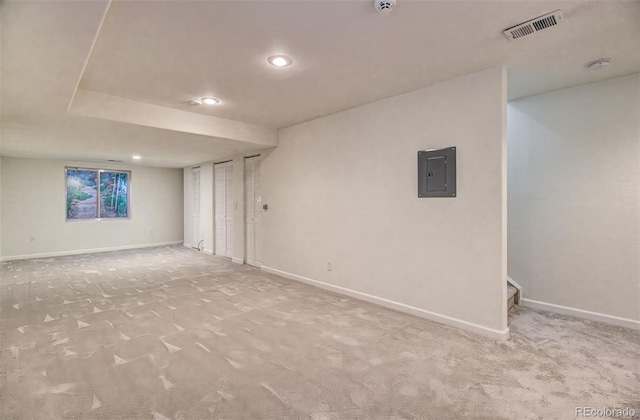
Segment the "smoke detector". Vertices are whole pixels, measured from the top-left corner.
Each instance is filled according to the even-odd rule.
[[[503,31],[506,36],[509,40],[517,39],[557,25],[562,22],[564,22],[561,9],[538,17],[509,28]]]
[[[377,12],[384,13],[384,14],[388,13],[394,8],[396,4],[396,0],[374,0],[374,6]]]
[[[610,65],[612,59],[608,58],[603,58],[591,62],[587,64],[586,68],[590,71],[596,71],[604,68]]]

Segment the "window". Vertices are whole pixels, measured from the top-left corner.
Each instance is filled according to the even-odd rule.
[[[66,221],[80,220],[121,219],[130,217],[130,188],[131,172],[125,171],[94,169],[66,168]]]

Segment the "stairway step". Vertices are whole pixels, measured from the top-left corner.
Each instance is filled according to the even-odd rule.
[[[515,305],[515,297],[518,291],[516,288],[508,284],[508,310],[511,310]]]

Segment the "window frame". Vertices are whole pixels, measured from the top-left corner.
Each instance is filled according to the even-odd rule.
[[[117,221],[130,220],[132,219],[131,208],[132,186],[132,172],[130,170],[95,168],[81,167],[65,166],[64,177],[65,201],[65,222],[84,222],[107,221]],[[96,207],[96,218],[69,218],[67,205],[68,195],[68,171],[88,171],[97,173],[96,186],[97,194]],[[100,217],[101,204],[101,190],[100,192],[101,174],[102,172],[115,173],[122,173],[127,174],[127,217]]]

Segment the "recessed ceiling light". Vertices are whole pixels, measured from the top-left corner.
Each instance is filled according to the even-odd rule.
[[[141,158],[141,156],[137,155],[135,155],[131,157],[135,160],[140,160]]]
[[[288,66],[292,64],[292,60],[291,58],[284,55],[275,55],[268,58],[268,62],[273,65],[277,67],[284,67]]]
[[[591,62],[587,64],[587,69],[590,71],[594,71],[599,70],[606,67],[610,65],[612,59],[608,58],[603,58]]]
[[[194,106],[201,105],[202,103],[202,101],[200,100],[192,100],[188,102],[190,105]]]
[[[220,101],[218,99],[210,97],[206,97],[201,99],[203,103],[204,103],[208,105],[214,105],[219,104]]]

